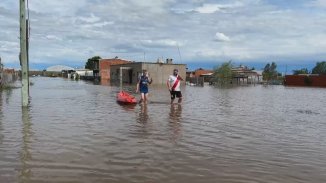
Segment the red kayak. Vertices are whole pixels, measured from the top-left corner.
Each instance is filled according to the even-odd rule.
[[[137,101],[135,97],[128,93],[124,91],[120,91],[117,95],[117,102],[124,104],[137,104]]]

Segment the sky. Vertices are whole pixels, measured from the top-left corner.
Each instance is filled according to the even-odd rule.
[[[280,66],[295,66],[299,68],[310,67],[320,61],[326,61],[326,0],[166,0],[69,0],[65,1],[41,0],[28,0],[30,27],[30,48],[29,52],[30,68],[39,69],[54,65],[66,65],[79,68],[84,66],[88,58],[99,55],[103,58],[112,58],[116,56],[122,59],[137,61],[155,62],[159,59],[173,58],[174,63],[187,64],[192,70],[196,67],[209,68],[230,60],[236,64],[251,65],[261,67],[271,62],[275,62]],[[19,37],[19,0],[0,0],[0,56],[3,64],[8,67],[20,67],[18,57],[20,48]]]

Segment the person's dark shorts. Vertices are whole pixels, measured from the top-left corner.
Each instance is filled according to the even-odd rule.
[[[148,92],[148,88],[142,88],[144,89],[140,89],[140,93],[142,93],[147,94]]]
[[[181,91],[170,91],[171,97],[171,99],[175,99],[177,96],[177,98],[181,98],[182,96]]]

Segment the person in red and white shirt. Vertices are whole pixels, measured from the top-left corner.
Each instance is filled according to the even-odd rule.
[[[174,69],[173,71],[173,75],[170,75],[167,81],[167,86],[170,92],[171,96],[171,104],[173,103],[175,98],[177,97],[178,99],[178,103],[181,103],[182,99],[182,95],[180,87],[180,82],[184,80],[178,75],[178,69]]]

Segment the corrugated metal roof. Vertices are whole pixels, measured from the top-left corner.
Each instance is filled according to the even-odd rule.
[[[60,65],[54,65],[56,66],[51,66],[46,69],[46,71],[59,72],[61,72],[63,70],[76,70],[73,68],[68,66]]]

